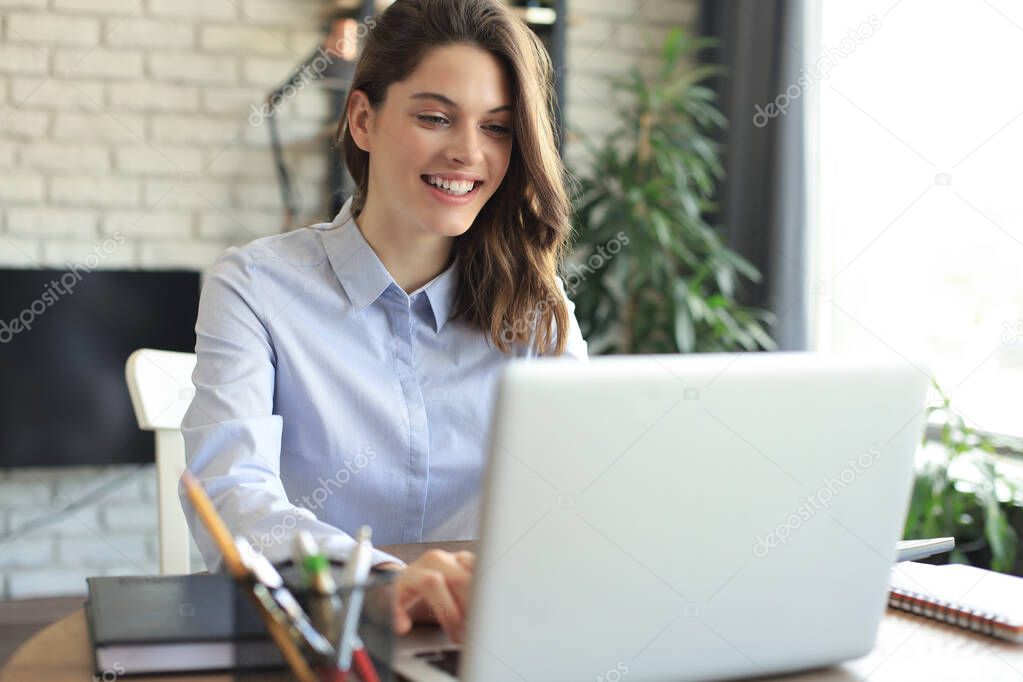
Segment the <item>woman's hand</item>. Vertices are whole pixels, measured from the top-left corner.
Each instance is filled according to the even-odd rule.
[[[394,581],[394,601],[393,624],[394,631],[399,635],[407,633],[415,622],[438,622],[453,641],[460,644],[464,636],[465,620],[468,609],[469,590],[475,564],[475,555],[470,551],[449,552],[431,548],[418,559],[402,568],[395,564],[382,564],[378,567],[398,571]]]

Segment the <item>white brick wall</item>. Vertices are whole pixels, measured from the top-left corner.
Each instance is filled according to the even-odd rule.
[[[269,88],[281,82],[313,48],[325,0],[0,0],[0,266],[63,266],[67,260],[81,260],[117,230],[128,242],[105,259],[101,267],[153,268],[188,267],[205,270],[225,247],[279,231],[280,194],[275,180],[266,127],[249,125],[250,104],[261,104]],[[157,572],[155,473],[152,467],[0,470],[0,599],[84,593],[86,575]],[[693,22],[697,0],[570,0],[567,111],[569,123],[595,135],[609,128],[607,76],[632,64],[653,65],[638,43],[648,34],[659,42],[667,26]],[[329,100],[320,90],[308,89],[282,111],[279,121],[286,157],[304,201],[300,224],[324,219],[326,165],[322,145],[309,142],[329,114]],[[20,532],[24,525],[57,514],[106,483],[125,475],[128,479],[101,500],[65,514],[61,521]],[[566,153],[571,165],[579,146],[569,137]]]
[[[565,107],[569,130],[565,150],[565,159],[571,171],[579,172],[585,168],[586,158],[573,130],[577,130],[598,140],[618,125],[609,107],[614,98],[607,82],[607,77],[623,74],[634,65],[649,74],[658,64],[658,51],[667,32],[674,27],[694,27],[697,17],[699,0],[621,0],[614,2],[599,0],[568,0],[570,20],[568,26],[566,98]]]
[[[74,50],[58,50],[52,56],[53,77],[63,80],[67,80],[73,89],[75,79],[86,77],[129,80],[141,79],[143,62],[141,53],[122,50],[114,50],[97,47],[93,48],[82,47]]]
[[[48,62],[45,54],[38,51],[33,48],[7,44],[2,44],[0,48],[0,64],[4,64],[4,71],[8,74],[31,74],[38,75],[45,74],[48,69]]]
[[[51,237],[67,236],[90,237],[95,236],[99,213],[95,210],[58,208],[46,206],[15,206],[7,210],[7,231],[12,234],[22,236]]]
[[[53,172],[84,171],[92,173],[103,173],[110,169],[110,150],[106,147],[98,145],[64,144],[44,141],[25,147],[20,153],[20,167],[36,171]],[[13,155],[13,146],[10,151]]]
[[[77,17],[53,13],[23,13],[14,10],[5,17],[7,34],[10,38],[30,43],[38,43],[54,45],[78,45],[90,47],[99,43],[101,23],[96,18]]]
[[[155,470],[151,465],[136,469],[132,467],[40,469],[24,469],[0,473],[0,527],[6,538],[0,545],[0,571],[7,576],[5,597],[11,598],[84,593],[86,576],[103,574],[112,567],[131,567],[131,573],[148,574],[157,572],[156,545],[149,540],[155,533]],[[95,503],[78,506],[107,486],[115,486]],[[39,524],[45,519],[58,519],[19,533],[27,524]]]

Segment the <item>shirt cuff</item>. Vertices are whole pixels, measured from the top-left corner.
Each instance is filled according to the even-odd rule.
[[[321,541],[321,547],[326,555],[332,560],[345,562],[356,545],[354,539],[345,534],[331,535]],[[373,548],[371,552],[371,567],[386,562],[393,562],[403,567],[407,565],[404,561],[386,552]]]
[[[372,553],[372,567],[375,568],[380,564],[390,562],[397,564],[403,568],[407,566],[406,562],[388,553],[373,548]]]

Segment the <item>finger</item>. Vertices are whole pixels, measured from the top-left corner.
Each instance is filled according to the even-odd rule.
[[[395,604],[392,620],[392,627],[396,634],[403,635],[410,631],[412,627],[412,620],[409,616],[406,611],[399,608]]]
[[[468,612],[468,601],[470,593],[472,576],[472,572],[460,565],[459,565],[445,573],[451,594],[454,596],[460,610],[464,614]]]
[[[460,551],[453,555],[458,564],[467,571],[468,575],[464,588],[459,590],[460,593],[467,596],[472,583],[472,578],[475,571],[476,561],[476,557],[474,553],[466,551]]]
[[[422,597],[416,578],[424,568],[417,566],[411,566],[403,572],[400,579],[396,584],[395,597],[395,603],[397,607],[405,611],[410,611],[413,607]]]
[[[417,586],[420,594],[426,603],[430,605],[430,613],[440,624],[454,642],[460,642],[463,628],[463,612],[450,588],[447,577],[440,571],[429,569],[424,569],[412,579]]]
[[[420,605],[422,600],[414,583],[408,577],[409,568],[407,568],[397,573],[392,584],[391,596],[392,626],[397,634],[404,634],[410,630],[414,622],[413,609]]]
[[[455,553],[454,554],[455,559],[464,567],[468,570],[472,571],[475,569],[476,559],[476,555],[472,552],[463,550]]]
[[[475,557],[471,552],[465,551],[453,553],[437,549],[432,549],[423,554],[420,561],[421,564],[438,570],[444,574],[449,585],[451,593],[455,598],[461,611],[465,614],[468,605],[467,601],[471,585],[472,573],[472,568],[467,566],[462,562],[470,562],[474,563]]]
[[[454,554],[437,550],[431,550],[418,561],[409,566],[399,577],[396,584],[397,601],[400,607],[409,611],[415,602],[423,594],[415,580],[421,576],[423,571],[435,571],[442,574],[449,586],[449,590],[457,599],[460,610],[465,611],[465,601],[471,582],[472,572],[459,563]]]

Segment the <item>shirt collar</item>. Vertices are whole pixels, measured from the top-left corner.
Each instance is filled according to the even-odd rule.
[[[334,272],[358,313],[377,300],[392,284],[397,292],[405,295],[365,238],[351,213],[354,198],[350,196],[332,222],[333,227],[321,232],[323,243]],[[447,321],[450,314],[458,278],[458,257],[446,269],[410,295],[425,291],[434,317],[435,331],[439,333]]]

